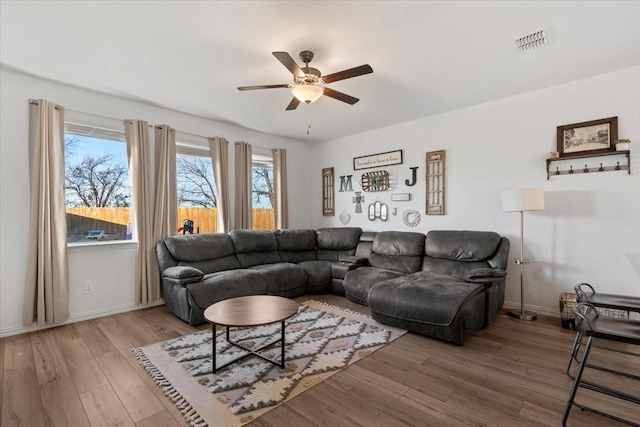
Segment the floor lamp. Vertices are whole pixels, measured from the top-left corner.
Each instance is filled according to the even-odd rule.
[[[524,294],[523,271],[524,265],[535,262],[524,258],[524,233],[523,220],[525,211],[537,211],[544,210],[544,194],[542,189],[538,188],[523,188],[525,189],[510,190],[504,191],[502,197],[503,212],[520,212],[520,255],[519,259],[514,259],[515,263],[519,265],[520,269],[521,304],[520,311],[510,311],[508,316],[521,320],[536,320],[537,316],[534,314],[525,312],[524,307]]]

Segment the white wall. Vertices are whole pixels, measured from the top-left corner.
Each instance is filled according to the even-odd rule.
[[[0,240],[0,336],[26,331],[22,324],[22,314],[28,232],[29,192],[28,137],[28,99],[44,98],[68,109],[115,118],[147,120],[151,124],[167,124],[180,131],[206,136],[222,136],[230,141],[230,166],[234,157],[233,142],[243,140],[257,147],[286,149],[288,158],[290,226],[294,228],[307,228],[311,226],[307,207],[310,202],[308,189],[310,181],[306,169],[311,148],[308,144],[253,131],[236,126],[225,124],[103,94],[84,90],[4,70],[0,71],[0,119]],[[70,276],[70,308],[72,321],[134,308],[134,270],[135,244],[124,243],[115,245],[95,246],[91,248],[72,248],[69,252]],[[88,295],[83,294],[83,283],[87,281],[94,281],[95,293]],[[212,102],[223,102],[212,98]]]
[[[432,229],[492,230],[511,238],[513,257],[519,256],[519,213],[502,213],[500,196],[503,190],[524,187],[542,187],[545,191],[546,211],[525,213],[525,250],[528,258],[538,259],[539,263],[527,266],[525,274],[525,304],[543,312],[557,313],[559,292],[570,291],[578,282],[589,282],[602,292],[640,295],[640,119],[640,67],[637,66],[602,75],[357,135],[327,142],[314,147],[317,167],[313,177],[313,201],[314,227],[341,226],[339,215],[345,208],[351,215],[349,226],[359,226],[366,230],[401,230],[426,232]],[[556,147],[556,126],[604,118],[618,115],[619,137],[631,139],[632,172],[608,172],[557,176],[546,179],[545,160]],[[353,174],[353,190],[360,191],[360,177],[365,170],[353,171],[353,157],[378,153],[404,149],[404,164],[381,168],[389,171],[394,185],[389,191],[365,194],[362,214],[354,214],[353,193],[336,192],[336,216],[321,217],[321,168],[334,166],[338,189],[339,176]],[[446,149],[446,216],[425,216],[425,152]],[[391,212],[396,207],[399,213],[385,222],[367,220],[366,207],[377,198],[388,204]],[[506,295],[507,306],[519,306],[519,270],[510,263]],[[402,213],[407,207],[423,213],[421,223],[413,230],[402,223]],[[574,168],[584,168],[584,164],[599,167],[599,162],[625,161],[624,155],[572,161]],[[410,166],[418,166],[418,184],[409,188],[403,182],[410,177]],[[412,202],[391,202],[391,193],[412,192]]]

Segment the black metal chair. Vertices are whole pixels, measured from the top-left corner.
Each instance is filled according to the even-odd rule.
[[[590,284],[584,283],[580,283],[574,287],[577,303],[584,302],[589,303],[597,307],[636,312],[640,313],[640,297],[628,296],[613,294],[608,294],[596,293],[595,289]],[[566,373],[570,378],[574,379],[570,372],[571,367],[574,360],[579,363],[578,354],[579,349],[582,344],[582,335],[578,330],[566,368]],[[588,365],[588,367],[608,372],[608,369],[592,365]],[[590,292],[585,292],[584,288],[589,288]],[[607,349],[608,348],[595,345],[593,346]],[[637,355],[636,353],[629,352],[628,354]]]
[[[592,286],[586,283],[580,283],[574,287],[576,295],[577,302],[586,302],[598,307],[616,309],[635,312],[640,312],[640,297],[628,296],[612,294],[607,294],[597,293]],[[589,288],[590,292],[587,293],[583,288]]]
[[[581,387],[610,396],[640,405],[640,396],[634,396],[604,385],[581,379],[586,368],[592,368],[640,381],[640,377],[634,373],[620,371],[600,366],[592,365],[587,363],[591,349],[596,338],[636,345],[640,345],[640,321],[602,316],[600,316],[595,306],[591,303],[581,302],[573,308],[576,318],[576,326],[577,334],[567,368],[567,374],[574,379],[567,405],[561,425],[565,426],[572,407],[574,406],[632,426],[640,427],[638,422],[622,418],[606,412],[577,403],[575,399],[578,388]],[[574,378],[570,373],[571,361],[575,359],[580,364]],[[588,338],[581,360],[577,358],[584,336]],[[636,356],[640,356],[639,354],[612,348],[600,347],[606,350],[626,353]]]

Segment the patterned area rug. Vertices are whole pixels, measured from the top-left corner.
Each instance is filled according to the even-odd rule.
[[[212,374],[211,365],[212,331],[203,331],[132,350],[139,362],[164,392],[178,407],[192,426],[242,426],[280,404],[324,380],[404,334],[406,331],[380,324],[366,316],[312,300],[302,304],[297,314],[286,321],[285,369],[253,356],[244,358]],[[258,348],[280,338],[280,323],[250,328],[231,328],[230,338],[248,348]],[[224,330],[219,329],[216,336],[218,366],[249,353],[227,343]],[[280,343],[276,344],[259,352],[278,362],[280,357]]]

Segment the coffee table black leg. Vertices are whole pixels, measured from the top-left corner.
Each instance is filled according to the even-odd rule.
[[[217,370],[216,367],[216,327],[215,323],[212,323],[212,372],[215,374]]]
[[[285,323],[283,320],[281,323],[281,360],[280,367],[284,369],[285,367]]]

